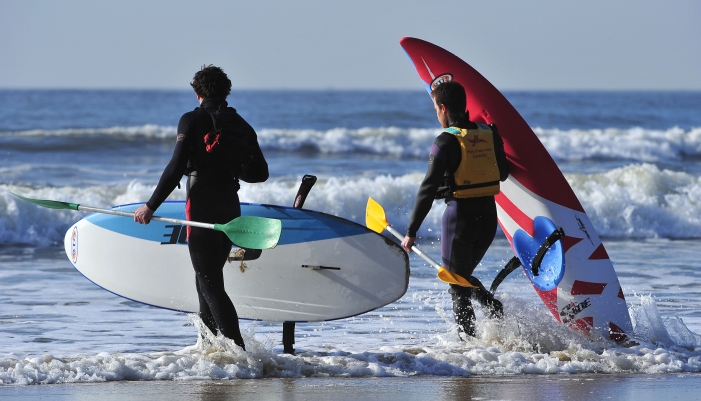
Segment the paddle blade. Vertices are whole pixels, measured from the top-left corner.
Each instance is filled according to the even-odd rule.
[[[386,218],[385,212],[381,205],[369,196],[368,201],[366,208],[366,226],[370,229],[378,233],[383,232],[389,224]]]
[[[234,244],[242,248],[253,249],[270,249],[275,247],[279,240],[282,229],[282,224],[280,220],[254,216],[241,216],[225,224],[215,224],[214,229],[225,233]]]
[[[55,209],[59,209],[78,210],[78,204],[64,202],[51,200],[44,200],[28,198],[18,195],[14,193],[10,192],[13,195],[23,200],[37,205],[42,207]]]
[[[478,288],[478,287],[470,283],[467,279],[444,268],[440,267],[438,271],[437,277],[443,282],[450,284],[453,284],[465,287],[472,288]]]

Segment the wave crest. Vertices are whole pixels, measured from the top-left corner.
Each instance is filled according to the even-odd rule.
[[[661,169],[652,164],[635,164],[596,174],[564,174],[583,205],[600,236],[612,238],[701,238],[701,179],[690,174]],[[71,187],[37,188],[0,184],[0,244],[27,244],[43,246],[61,243],[66,229],[81,217],[72,211],[43,209],[19,200],[11,195],[9,191],[33,198],[60,200],[100,207],[129,203],[146,202],[156,186],[133,181],[127,185],[119,184],[81,188]],[[417,172],[400,176],[382,175],[371,178],[363,176],[334,177],[320,180],[312,190],[304,207],[347,218],[360,224],[365,224],[365,206],[370,195],[385,208],[388,221],[401,232],[406,228],[423,174]],[[298,180],[272,180],[261,184],[243,184],[239,194],[242,202],[291,205],[298,189]],[[435,201],[418,234],[425,238],[439,238],[442,214],[445,207],[443,201]],[[176,189],[168,199],[174,200],[186,198],[184,189]]]
[[[701,157],[701,128],[695,128],[688,131],[676,127],[665,130],[654,130],[637,127],[628,129],[609,128],[584,130],[578,129],[567,130],[535,128],[534,131],[554,159],[568,161],[593,159],[628,160],[646,162],[667,161],[676,161],[683,157]]]
[[[589,174],[564,174],[579,198],[600,236],[619,238],[701,238],[701,181],[690,174],[663,169],[651,164],[637,164],[614,169],[603,173]]]
[[[646,129],[637,127],[628,129],[611,128],[603,129],[575,129],[569,130],[534,128],[535,133],[555,160],[561,161],[606,160],[626,160],[644,162],[677,161],[682,157],[696,158],[701,157],[701,128],[686,130],[676,127],[665,130]],[[440,129],[380,127],[355,129],[337,128],[326,130],[304,129],[281,129],[267,128],[258,130],[258,140],[264,150],[277,150],[291,152],[301,152],[308,151],[331,154],[365,153],[398,157],[425,157]],[[62,137],[72,141],[72,138],[84,136],[105,136],[114,141],[142,138],[172,140],[177,132],[175,127],[148,124],[143,126],[87,129],[39,130],[0,133],[0,137],[28,137],[47,136]]]

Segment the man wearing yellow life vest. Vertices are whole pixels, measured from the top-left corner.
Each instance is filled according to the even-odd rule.
[[[488,125],[472,123],[466,110],[466,96],[463,86],[452,80],[438,85],[431,93],[438,120],[445,131],[436,138],[431,148],[427,172],[418,192],[406,235],[402,243],[404,250],[410,252],[420,225],[430,210],[434,199],[445,199],[447,206],[442,219],[441,248],[443,267],[466,278],[478,288],[467,288],[450,284],[455,318],[459,331],[469,336],[475,336],[475,314],[470,299],[475,299],[489,310],[492,317],[500,317],[504,314],[501,302],[494,298],[472,274],[493,241],[497,226],[497,215],[494,197],[500,190],[499,183],[508,177],[509,171],[502,140],[494,124]]]

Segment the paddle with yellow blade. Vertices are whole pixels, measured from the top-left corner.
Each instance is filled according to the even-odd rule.
[[[381,205],[373,199],[369,197],[366,209],[366,226],[375,232],[380,233],[385,230],[389,232],[401,241],[405,237],[394,229],[388,222],[386,218],[385,212]],[[459,285],[464,287],[479,288],[472,284],[465,278],[446,269],[438,264],[432,259],[421,251],[415,244],[411,249],[438,271],[437,277],[442,281],[446,283]]]
[[[282,225],[280,220],[254,216],[240,216],[225,224],[213,224],[163,217],[153,216],[151,220],[217,230],[225,233],[233,243],[242,248],[255,249],[270,249],[276,246],[281,235]],[[75,210],[129,217],[133,217],[135,213],[104,209],[72,203],[50,200],[44,200],[28,198],[12,193],[16,197],[26,201],[46,208]]]

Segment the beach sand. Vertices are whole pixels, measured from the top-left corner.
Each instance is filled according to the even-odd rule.
[[[184,401],[189,400],[249,400],[253,401],[276,400],[368,400],[375,399],[408,401],[415,400],[597,400],[693,400],[701,398],[701,374],[625,375],[579,375],[481,377],[477,376],[459,378],[438,376],[367,378],[310,378],[215,381],[180,381],[114,382],[91,384],[67,384],[0,387],[0,397],[3,401],[22,400],[122,401],[135,399]]]

